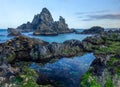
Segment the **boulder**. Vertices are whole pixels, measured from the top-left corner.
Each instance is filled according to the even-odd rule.
[[[33,60],[32,59],[32,58],[30,54],[31,50],[37,45],[39,44],[39,45],[43,46],[48,44],[50,43],[37,39],[35,39],[24,36],[18,36],[14,38],[15,39],[10,40],[5,43],[1,43],[0,46],[0,62],[7,62],[11,63],[16,60],[29,61]]]

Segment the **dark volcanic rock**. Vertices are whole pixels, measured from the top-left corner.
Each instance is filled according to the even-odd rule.
[[[66,23],[64,18],[60,16],[60,17],[59,21],[54,22],[54,21],[51,14],[47,8],[43,8],[41,13],[34,16],[34,18],[32,22],[30,23],[29,21],[27,24],[23,24],[16,28],[19,30],[23,32],[31,32],[29,31],[35,32],[32,34],[37,35],[55,35],[63,33],[70,33],[75,31],[69,29],[67,24]]]
[[[83,32],[80,33],[82,34],[100,34],[104,32],[104,28],[97,26],[95,26],[91,28],[83,31]]]
[[[21,35],[20,31],[17,30],[12,28],[8,28],[8,30],[7,30],[9,34],[7,35],[10,36],[17,36]]]

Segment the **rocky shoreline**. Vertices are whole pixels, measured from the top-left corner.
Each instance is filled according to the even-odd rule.
[[[120,85],[119,80],[120,82],[119,74],[120,76],[119,66],[120,68],[120,55],[119,57],[120,53],[119,49],[120,47],[120,33],[118,32],[117,31],[120,31],[120,30],[115,31],[111,31],[111,34],[108,30],[108,32],[104,32],[104,34],[101,34],[98,39],[98,36],[95,38],[99,40],[99,43],[97,43],[95,49],[93,50],[94,54],[96,57],[96,59],[95,59],[87,73],[81,78],[80,87],[119,87]],[[91,41],[95,41],[97,40],[93,40]]]
[[[36,85],[36,87],[38,87],[38,84],[36,83],[36,79],[38,76],[37,72],[34,72],[36,71],[30,69],[29,66],[33,61],[39,63],[39,64],[43,64],[50,61],[51,60],[56,58],[58,59],[64,57],[68,57],[85,54],[86,53],[93,52],[96,57],[90,68],[86,74],[81,78],[80,87],[91,87],[95,86],[100,87],[118,87],[119,85],[119,78],[120,70],[119,72],[120,62],[120,50],[119,52],[120,44],[120,33],[118,32],[119,30],[115,31],[111,31],[103,32],[94,36],[88,37],[82,41],[76,40],[69,40],[62,43],[54,43],[56,42],[51,43],[45,42],[45,41],[27,37],[25,36],[18,36],[13,39],[6,42],[0,44],[0,80],[1,86],[5,85],[5,83],[11,85],[9,84],[13,85],[13,84],[18,86],[18,83],[20,85],[22,81],[30,82],[31,82],[31,85]],[[49,83],[47,87],[53,87],[55,86],[50,86]],[[16,84],[16,80],[19,80],[17,84]],[[26,76],[26,72],[28,77],[23,77]],[[31,76],[32,73],[34,73],[35,74]],[[32,80],[30,79],[33,78]],[[23,84],[26,85],[28,84]],[[108,86],[111,85],[113,86]],[[43,87],[45,86],[40,86]]]

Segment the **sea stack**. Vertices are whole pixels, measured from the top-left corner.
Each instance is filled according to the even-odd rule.
[[[47,8],[43,8],[40,14],[35,15],[32,22],[28,22],[25,24],[23,24],[17,27],[17,29],[21,31],[22,32],[33,32],[34,35],[56,35],[65,33],[69,33],[74,32],[68,28],[68,23],[67,25],[65,19],[61,16],[60,15],[59,21],[54,21],[54,20],[50,12]]]

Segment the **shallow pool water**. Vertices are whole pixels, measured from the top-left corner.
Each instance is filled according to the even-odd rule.
[[[46,79],[50,81],[53,81],[54,85],[61,85],[58,87],[79,87],[80,79],[80,78],[89,68],[91,64],[95,58],[96,57],[92,54],[94,53],[90,53],[88,54],[84,54],[86,55],[70,58],[63,58],[53,63],[47,63],[46,65],[42,66],[38,65],[35,63],[34,63],[30,66],[31,68],[36,70],[40,72],[40,76],[43,76],[39,79],[41,80],[41,84],[44,82],[42,81],[46,81]],[[43,77],[44,75],[44,79]]]

